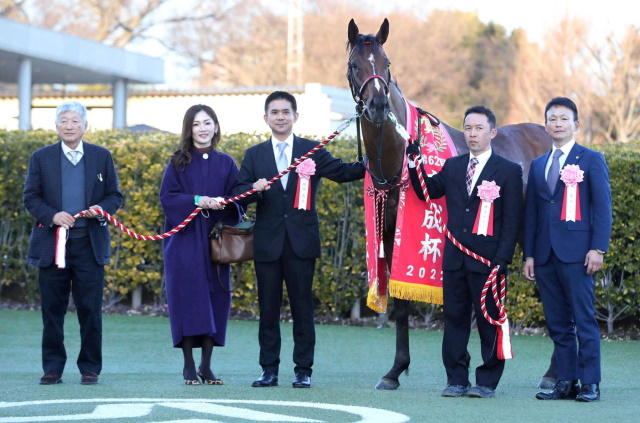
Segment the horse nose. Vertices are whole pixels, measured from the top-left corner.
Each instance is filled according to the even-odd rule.
[[[371,100],[368,107],[370,114],[371,121],[374,123],[384,123],[386,120],[390,110],[389,102],[385,95],[375,95]]]

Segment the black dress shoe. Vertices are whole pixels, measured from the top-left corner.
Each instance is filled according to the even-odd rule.
[[[278,375],[270,370],[264,370],[261,376],[256,380],[252,383],[252,387],[267,387],[278,386]]]
[[[558,381],[553,390],[549,392],[539,392],[534,396],[538,399],[543,400],[571,400],[575,399],[580,390],[578,383],[575,379],[574,381]]]
[[[449,385],[442,391],[441,396],[444,397],[461,397],[467,394],[467,393],[471,387],[470,386],[470,385],[465,386],[461,385]]]
[[[310,388],[311,386],[311,380],[309,375],[303,373],[297,372],[295,376],[294,380],[292,384],[293,388]]]
[[[583,384],[580,390],[580,392],[576,397],[576,401],[581,402],[595,402],[600,400],[600,395],[599,384]]]
[[[471,398],[491,398],[495,397],[495,390],[484,386],[477,385],[469,389],[465,395]]]
[[[53,371],[47,371],[41,378],[39,384],[42,385],[49,385],[62,383],[63,381],[61,377],[61,374]]]
[[[87,371],[82,373],[80,383],[83,385],[89,385],[98,384],[98,375],[95,373],[91,371]]]

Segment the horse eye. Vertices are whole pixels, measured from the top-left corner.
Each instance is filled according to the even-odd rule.
[[[387,64],[387,68],[389,68],[391,66],[391,62],[389,61]]]
[[[358,70],[358,68],[357,64],[353,63],[351,63],[348,65],[352,68],[351,69],[355,71],[356,70]]]

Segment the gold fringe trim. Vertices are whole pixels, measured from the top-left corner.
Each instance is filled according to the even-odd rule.
[[[438,287],[398,281],[396,280],[390,280],[389,285],[389,295],[395,298],[443,305],[443,292],[442,287]]]
[[[382,313],[387,311],[387,295],[380,296],[378,293],[378,279],[376,278],[369,288],[367,296],[367,306],[371,309],[377,312]]]

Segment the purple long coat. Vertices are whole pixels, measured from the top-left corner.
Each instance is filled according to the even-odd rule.
[[[169,315],[174,347],[181,347],[183,336],[205,335],[212,337],[216,346],[225,346],[227,324],[231,305],[231,294],[222,289],[221,284],[230,290],[230,265],[219,265],[220,280],[215,266],[210,262],[210,247],[208,235],[216,222],[223,220],[228,224],[236,224],[240,219],[241,214],[237,206],[229,205],[224,211],[203,210],[210,215],[207,219],[201,212],[181,231],[163,241],[163,250]],[[160,191],[160,201],[165,214],[165,231],[172,229],[182,222],[195,208],[194,195],[200,195],[214,197],[229,197],[236,182],[238,168],[231,156],[217,151],[209,151],[207,160],[202,153],[192,150],[192,161],[184,171],[179,171],[170,164],[166,168]],[[194,347],[200,347],[199,337],[195,339]]]

